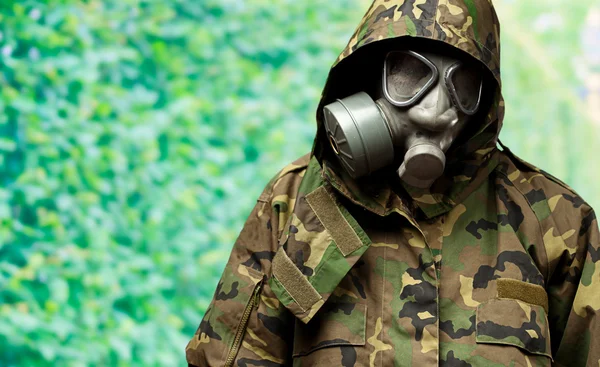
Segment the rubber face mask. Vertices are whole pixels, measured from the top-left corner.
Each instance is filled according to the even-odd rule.
[[[393,164],[398,155],[404,157],[397,171],[401,179],[414,187],[427,188],[443,174],[445,166],[445,153],[472,116],[478,112],[481,103],[484,68],[476,64],[433,53],[408,51],[394,51],[387,54],[384,64],[380,89],[375,101],[364,91],[325,106],[324,111],[326,133],[332,148],[350,175],[356,179]]]

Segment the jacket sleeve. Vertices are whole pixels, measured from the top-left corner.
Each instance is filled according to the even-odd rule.
[[[233,361],[241,361],[245,365],[288,365],[291,354],[290,341],[293,337],[294,317],[278,300],[269,287],[267,280],[271,275],[271,262],[278,248],[279,228],[289,215],[287,201],[292,198],[283,194],[274,198],[273,186],[281,182],[274,179],[267,187],[257,201],[234,245],[211,302],[195,334],[186,346],[186,358],[189,366],[224,366],[237,365]]]
[[[581,202],[574,205],[579,208],[579,213],[573,213],[573,207],[561,213],[563,226],[550,245],[546,243],[549,260],[556,263],[553,274],[548,285],[549,305],[549,318],[554,366],[567,366],[571,367],[598,366],[600,362],[600,239],[596,215],[590,207]]]

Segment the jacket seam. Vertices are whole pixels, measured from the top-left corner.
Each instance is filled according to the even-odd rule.
[[[274,192],[275,186],[284,178],[291,174],[299,174],[296,172],[301,172],[307,170],[308,164],[303,164],[293,168],[282,174],[287,169],[291,163],[290,163],[277,172],[267,185],[259,197],[256,201],[264,204],[263,210],[268,210],[270,219],[272,225],[273,218],[281,219],[281,212],[277,212],[273,206]],[[283,244],[281,243],[281,239],[285,231],[285,224],[287,224],[291,218],[293,213],[289,212],[286,216],[283,229],[280,232],[279,228],[272,227],[270,231],[272,235],[275,233],[275,244],[269,247],[270,252],[274,249],[273,253],[277,252]],[[269,281],[272,276],[273,278],[273,269],[271,264],[267,273],[262,268],[261,271],[266,277],[265,281]],[[298,191],[297,189],[295,193],[297,195]]]

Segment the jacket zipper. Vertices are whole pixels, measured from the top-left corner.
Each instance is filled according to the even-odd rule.
[[[255,306],[258,306],[261,287],[262,287],[263,279],[261,279],[254,289],[252,296],[245,308],[241,319],[240,324],[236,333],[232,347],[229,353],[224,366],[227,367],[231,367],[238,352],[242,341],[242,338],[246,330],[250,315]]]

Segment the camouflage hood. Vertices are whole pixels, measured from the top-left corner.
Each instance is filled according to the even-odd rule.
[[[390,197],[390,180],[379,177],[363,179],[359,182],[352,180],[329,154],[324,131],[322,110],[324,106],[336,100],[373,87],[373,80],[377,80],[385,53],[392,48],[416,45],[428,42],[434,46],[436,42],[441,42],[468,54],[486,66],[490,73],[486,87],[489,97],[485,106],[489,108],[479,113],[465,131],[459,145],[453,146],[447,155],[448,162],[444,176],[436,181],[430,190],[421,190],[402,184],[412,199],[407,207],[419,207],[429,217],[445,213],[469,195],[493,168],[493,156],[503,119],[504,103],[501,93],[500,64],[500,30],[497,15],[490,0],[375,0],[359,24],[349,43],[335,62],[329,74],[317,112],[318,129],[312,152],[323,166],[324,173],[331,183],[354,202],[380,215],[395,208],[387,208],[383,200]]]

